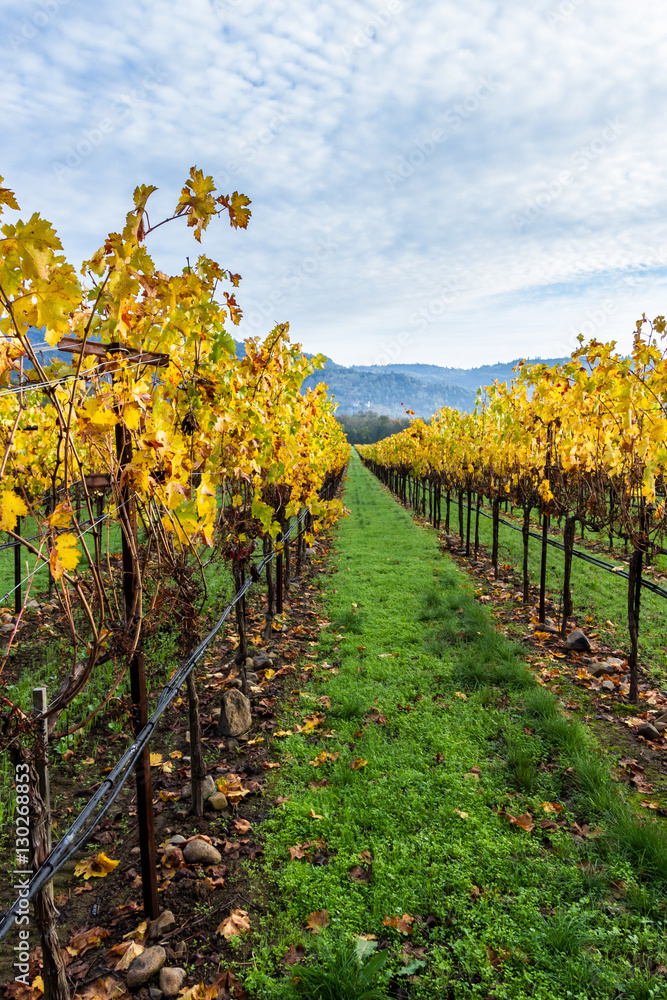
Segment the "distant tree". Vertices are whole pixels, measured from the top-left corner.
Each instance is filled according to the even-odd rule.
[[[385,415],[380,415],[374,411],[370,410],[351,414],[338,414],[337,418],[345,431],[350,444],[371,444],[390,436],[408,427],[410,423],[409,418],[392,418]]]

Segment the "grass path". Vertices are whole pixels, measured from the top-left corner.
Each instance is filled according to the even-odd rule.
[[[340,1000],[385,995],[394,997],[593,998],[664,996],[666,845],[661,826],[638,820],[609,778],[609,766],[581,725],[569,722],[521,663],[516,648],[494,629],[484,609],[475,603],[469,582],[437,548],[435,533],[419,527],[354,458],[344,499],[352,515],[336,529],[326,603],[332,626],[324,630],[308,689],[293,692],[282,721],[286,732],[310,717],[312,728],[274,741],[281,751],[275,795],[286,798],[265,824],[265,866],[280,901],[261,929],[255,970],[244,975],[251,996]],[[315,963],[278,976],[279,962],[288,950],[315,952]],[[385,953],[383,971],[359,959],[348,942],[367,955]],[[317,936],[305,928],[312,913],[328,927]],[[375,935],[370,944],[358,936]]]

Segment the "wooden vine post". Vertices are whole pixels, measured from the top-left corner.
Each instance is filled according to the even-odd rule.
[[[132,626],[140,627],[140,588],[136,505],[127,480],[123,483],[123,472],[132,461],[132,439],[120,420],[115,427],[115,436],[120,500],[118,514],[121,525],[122,547],[122,584],[126,627],[129,634]],[[145,917],[156,920],[160,910],[157,887],[157,865],[150,765],[150,745],[147,741],[136,761],[135,770],[143,900]],[[129,669],[134,731],[136,735],[148,721],[148,708],[144,656],[139,642],[131,655]],[[118,371],[117,367],[109,364],[109,354],[129,354],[128,347],[120,348],[117,344],[83,343],[73,338],[64,338],[59,343],[59,349],[75,354],[93,355],[106,365],[106,370]],[[148,366],[164,366],[170,361],[165,355],[152,352],[133,351],[132,356]]]
[[[54,903],[53,884],[51,880],[34,896],[34,911],[39,932],[43,959],[44,1000],[69,1000],[70,994],[62,952],[56,929],[58,913]],[[33,826],[31,830],[31,844],[34,870],[38,869],[52,850],[50,798],[48,767],[48,722],[44,720],[39,723],[39,731],[36,743],[35,766],[31,765],[31,811],[33,815]],[[37,713],[44,715],[47,709],[46,687],[33,688],[33,706]]]

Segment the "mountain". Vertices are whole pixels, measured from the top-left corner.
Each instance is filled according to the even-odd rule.
[[[312,387],[323,381],[328,385],[329,393],[339,405],[338,412],[349,414],[368,409],[392,417],[400,417],[410,408],[416,415],[427,419],[443,405],[471,413],[475,405],[477,390],[496,381],[505,382],[513,377],[513,369],[521,359],[510,362],[486,365],[471,369],[451,368],[422,364],[391,364],[384,366],[359,366],[345,367],[327,360],[324,370],[314,373],[305,380],[304,387]],[[534,363],[554,364],[567,359],[529,359]]]

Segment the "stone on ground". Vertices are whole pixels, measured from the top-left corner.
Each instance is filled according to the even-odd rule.
[[[232,737],[239,736],[248,731],[252,725],[251,708],[249,699],[236,689],[231,689],[224,692],[222,697],[221,712],[218,727],[218,733],[223,736]]]
[[[165,949],[161,946],[154,946],[146,949],[132,961],[128,969],[126,980],[127,987],[132,989],[142,985],[146,982],[162,968],[166,960],[166,956]]]

